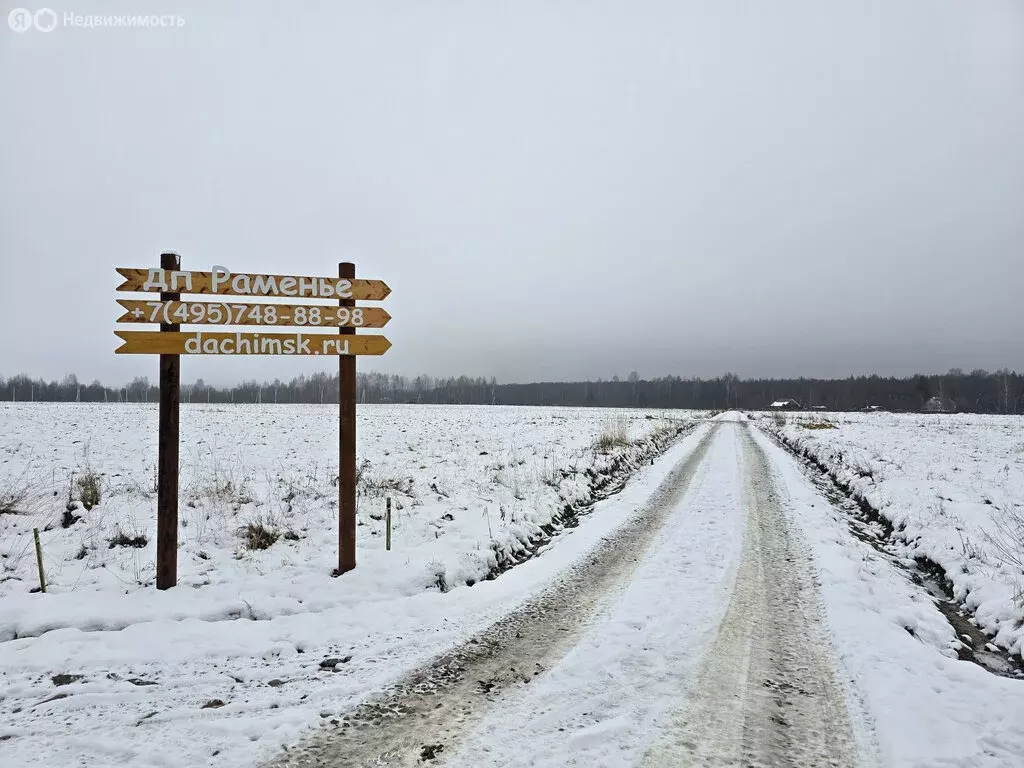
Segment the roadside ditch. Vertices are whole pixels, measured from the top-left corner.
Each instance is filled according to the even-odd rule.
[[[941,566],[928,558],[918,556],[911,565],[896,550],[898,545],[892,524],[861,495],[838,477],[829,467],[808,451],[802,450],[778,433],[752,418],[753,422],[776,444],[798,459],[806,475],[834,506],[845,513],[846,521],[852,534],[872,547],[908,576],[910,580],[928,593],[957,636],[956,651],[960,660],[972,662],[997,675],[1015,679],[1024,679],[1024,660],[993,643],[991,638],[974,623],[969,608],[954,598],[952,584]]]
[[[610,454],[609,464],[599,471],[592,466],[578,472],[586,476],[587,492],[574,503],[565,503],[548,524],[541,525],[538,531],[514,550],[508,551],[494,547],[497,563],[483,579],[491,581],[510,569],[540,554],[556,537],[578,526],[581,518],[590,513],[596,504],[618,493],[641,468],[651,464],[704,421],[691,420],[660,429],[640,440],[631,443],[620,451]],[[563,479],[569,478],[574,470],[563,469],[560,473]],[[446,592],[450,585],[444,585],[441,590]],[[466,586],[474,586],[469,581]]]

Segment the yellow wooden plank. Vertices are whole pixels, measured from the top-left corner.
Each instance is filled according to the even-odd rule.
[[[292,326],[315,328],[348,327],[383,328],[392,317],[382,307],[341,307],[334,305],[281,304],[262,302],[207,302],[118,299],[117,303],[126,311],[115,321],[119,323],[158,323],[188,325]]]
[[[391,293],[390,289],[382,280],[344,279],[336,277],[318,277],[220,272],[184,271],[174,272],[157,268],[115,268],[124,280],[115,290],[126,292],[157,292],[164,291],[191,294],[211,294],[261,297],[306,298],[371,300],[383,300]]]
[[[115,335],[125,342],[114,351],[118,354],[243,355],[322,355],[335,356],[340,354],[359,355],[382,355],[391,347],[389,340],[382,335],[347,335],[323,333],[205,332],[115,331]]]

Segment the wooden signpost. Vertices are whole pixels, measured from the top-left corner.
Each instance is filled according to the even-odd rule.
[[[339,263],[338,278],[234,273],[219,265],[206,272],[182,271],[178,254],[162,253],[160,268],[116,269],[124,280],[115,290],[127,292],[160,292],[159,300],[117,299],[123,311],[117,323],[160,323],[160,331],[115,330],[122,344],[114,351],[118,354],[157,354],[160,358],[157,520],[157,589],[166,589],[177,584],[180,355],[260,355],[337,356],[339,360],[339,555],[337,575],[355,569],[356,391],[355,355],[383,355],[392,345],[383,335],[356,335],[356,328],[382,328],[391,318],[382,307],[356,307],[356,300],[384,300],[391,290],[383,281],[356,279],[354,263]],[[337,300],[338,306],[328,304],[239,301],[182,301],[181,293],[231,296]],[[299,327],[299,332],[180,330],[180,325]],[[324,331],[338,327],[337,335]]]

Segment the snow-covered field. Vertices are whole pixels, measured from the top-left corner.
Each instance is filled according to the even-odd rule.
[[[892,523],[900,554],[910,559],[924,557],[941,567],[952,584],[955,597],[967,604],[980,627],[993,636],[998,646],[1024,656],[1024,419],[1014,416],[895,414],[811,414],[759,415],[759,425],[780,435],[791,445],[823,464],[832,474]]]
[[[688,413],[549,408],[360,406],[359,419],[358,569],[336,580],[329,577],[337,556],[337,409],[329,406],[189,406],[182,409],[179,588],[161,593],[154,590],[156,407],[138,405],[0,404],[0,502],[9,501],[0,522],[0,765],[40,760],[47,765],[147,765],[246,764],[256,747],[271,750],[294,739],[300,730],[494,619],[504,605],[495,593],[466,588],[498,566],[517,560],[567,506],[586,507],[606,474],[640,470],[693,418]],[[40,528],[49,591],[39,595],[31,528]],[[267,549],[254,549],[247,536],[250,525],[278,536]],[[384,504],[393,498],[393,551],[384,549]],[[319,667],[325,657],[340,658],[339,673]],[[86,505],[93,477],[99,486],[99,503]]]
[[[741,537],[751,515],[782,514],[792,528],[793,558],[765,544],[742,552],[808,571],[816,591],[799,599],[813,617],[820,597],[829,636],[820,641],[836,665],[863,765],[1010,768],[1024,749],[1024,684],[956,659],[956,634],[930,595],[887,555],[852,534],[843,512],[826,501],[796,460],[760,433],[761,461],[739,413],[708,420],[699,413],[540,408],[376,406],[360,408],[359,568],[335,580],[329,575],[336,563],[336,407],[201,406],[182,409],[180,588],[161,593],[153,588],[156,411],[146,406],[1,405],[0,415],[0,645],[0,765],[252,767],[312,733],[331,743],[356,707],[455,647],[469,647],[520,610],[525,634],[506,635],[513,685],[494,701],[468,676],[482,719],[448,742],[445,758],[461,765],[634,765],[662,735],[674,750],[673,722],[686,714],[710,648],[729,649],[730,633],[717,624],[741,589]],[[875,414],[762,415],[755,422],[808,452],[893,523],[900,558],[926,557],[945,568],[958,594],[1004,647],[1022,651],[1021,540],[1011,530],[1024,509],[1024,421],[995,417]],[[572,573],[600,576],[609,559],[591,555],[607,545],[638,569],[600,587],[574,626],[570,608],[586,602],[576,590],[551,591]],[[546,623],[547,634],[575,647],[552,652],[529,686],[516,676],[529,627]],[[666,503],[643,558],[615,538]],[[50,590],[39,595],[31,531],[40,527]],[[632,476],[622,493],[594,500],[609,473]],[[589,510],[569,535],[557,535],[565,506]],[[394,500],[393,551],[384,551],[384,499]],[[279,536],[264,550],[247,541],[250,523]],[[540,541],[539,555],[492,580],[492,570],[522,558]],[[726,724],[767,716],[755,694],[746,715],[723,718]],[[90,476],[98,480],[99,502],[86,506],[91,490]],[[756,673],[743,684],[765,689]]]

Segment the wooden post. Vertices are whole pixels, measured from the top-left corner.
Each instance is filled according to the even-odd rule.
[[[159,364],[159,426],[158,449],[157,526],[157,547],[156,586],[162,591],[177,584],[178,514],[179,431],[180,369],[180,356],[176,354],[161,354]],[[162,253],[161,258],[161,267],[164,271],[164,279],[169,288],[170,271],[180,271],[180,257],[173,253]],[[178,292],[160,292],[160,301],[177,301],[181,299]],[[161,332],[179,332],[179,325],[160,324]]]
[[[392,523],[391,518],[392,502],[391,497],[387,497],[386,502],[386,551],[391,551],[391,541]]]
[[[46,583],[42,555],[42,550],[40,541],[38,528],[33,528],[34,541],[37,560],[38,573],[40,585],[40,589],[42,593],[46,593]]]
[[[355,355],[339,355],[339,548],[338,575],[356,568],[356,360]],[[353,263],[345,262],[338,265],[339,279],[355,279],[355,267]],[[339,299],[339,307],[355,307],[355,299]],[[355,327],[341,327],[338,332],[343,336],[355,334]]]

